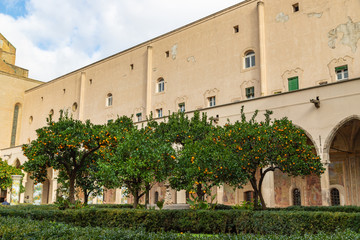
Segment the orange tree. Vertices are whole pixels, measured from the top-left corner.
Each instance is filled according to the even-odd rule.
[[[231,160],[231,156],[225,144],[220,140],[224,130],[220,127],[215,127],[205,114],[200,115],[200,112],[195,112],[192,118],[188,118],[184,113],[174,113],[169,116],[166,122],[160,124],[157,129],[164,137],[166,141],[178,145],[177,158],[174,162],[174,167],[169,177],[170,186],[177,190],[187,190],[188,193],[196,193],[199,200],[203,201],[206,194],[211,196],[211,188],[226,183],[233,179],[242,180],[246,180],[242,173],[235,170],[238,163]]]
[[[28,144],[23,145],[23,151],[28,160],[24,165],[26,171],[31,173],[31,178],[38,182],[44,182],[47,177],[47,169],[50,168],[59,171],[59,182],[68,187],[70,203],[75,203],[75,193],[76,186],[81,187],[84,193],[88,193],[89,189],[88,185],[80,183],[87,174],[94,174],[89,172],[89,167],[94,165],[98,160],[100,150],[112,144],[116,139],[111,138],[109,133],[101,127],[93,125],[90,121],[83,122],[74,119],[67,114],[61,111],[59,120],[55,123],[50,116],[47,120],[47,126],[40,128],[36,130],[37,135],[37,139]],[[92,186],[89,188],[95,188],[96,182],[86,182]]]
[[[102,183],[109,188],[119,188],[125,186],[127,190],[134,198],[133,206],[136,208],[141,197],[147,193],[155,183],[164,181],[167,177],[170,166],[175,157],[174,152],[169,142],[162,141],[162,139],[157,137],[152,126],[148,126],[138,129],[129,117],[123,116],[108,126],[111,133],[117,140],[116,146],[110,151],[106,152],[106,156],[101,163],[99,173]]]
[[[21,175],[23,176],[21,169],[19,169],[10,165],[5,161],[3,161],[0,157],[0,189],[6,189],[12,186],[12,175]]]
[[[307,138],[303,130],[294,125],[291,121],[286,118],[278,120],[271,121],[270,116],[272,111],[266,111],[265,116],[265,121],[259,123],[255,121],[257,110],[250,121],[246,121],[245,115],[242,108],[241,112],[242,120],[234,123],[225,125],[225,132],[223,141],[227,144],[232,154],[232,160],[241,163],[241,167],[237,171],[242,171],[248,178],[254,191],[254,197],[255,205],[257,205],[259,199],[264,210],[266,207],[262,194],[262,184],[266,174],[277,169],[291,176],[304,176],[314,174],[319,175],[323,173],[325,169],[323,167],[319,157],[314,153],[313,146],[307,145]],[[235,179],[233,179],[232,185],[239,187],[243,186],[242,178],[237,184]]]

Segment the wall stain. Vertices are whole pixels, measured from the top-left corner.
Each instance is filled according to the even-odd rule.
[[[340,36],[341,38],[339,42],[344,45],[350,47],[353,53],[355,53],[357,49],[357,42],[359,41],[360,37],[360,22],[358,22],[354,23],[350,17],[348,17],[348,21],[347,23],[338,25],[337,27],[333,29],[328,32],[328,46],[333,49],[335,49],[336,41]]]

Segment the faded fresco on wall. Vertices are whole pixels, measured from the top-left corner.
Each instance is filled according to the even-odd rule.
[[[289,198],[289,190],[291,181],[287,175],[278,170],[277,169],[274,173],[274,180],[275,198],[275,202],[276,206],[280,207],[284,207],[289,206],[290,203]]]
[[[234,187],[231,187],[225,184],[224,186],[223,201],[224,204],[235,204],[235,192],[233,188]]]
[[[336,160],[332,158],[328,168],[329,172],[329,179],[330,185],[340,185],[344,186],[343,175],[343,161],[339,160]]]
[[[336,46],[336,41],[339,37],[340,38],[339,43],[340,43],[351,48],[352,52],[355,53],[357,49],[357,44],[360,38],[360,22],[355,22],[355,24],[349,16],[348,18],[348,22],[343,24],[338,25],[337,27],[333,29],[328,32],[328,44],[330,48],[334,49]]]
[[[319,177],[315,175],[311,175],[306,177],[306,195],[305,204],[308,205],[314,206],[315,205],[322,205],[321,185],[320,181],[320,177]]]

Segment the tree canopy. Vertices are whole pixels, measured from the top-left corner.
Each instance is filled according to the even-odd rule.
[[[0,188],[2,189],[6,189],[12,186],[12,175],[24,175],[21,170],[21,169],[15,167],[8,164],[7,161],[3,161],[0,157]]]
[[[175,158],[175,152],[172,148],[170,142],[166,142],[161,139],[156,137],[154,130],[150,125],[143,128],[137,128],[129,117],[123,116],[112,123],[108,125],[111,133],[117,141],[117,145],[112,150],[107,152],[105,158],[101,163],[99,172],[102,177],[102,181],[105,186],[109,188],[118,188],[125,186],[134,198],[134,207],[136,208],[141,197],[147,193],[156,182],[161,182],[165,180],[169,173],[170,167]]]
[[[69,199],[71,203],[75,203],[75,191],[76,181],[81,182],[84,177],[88,175],[90,167],[98,160],[96,153],[101,149],[112,144],[114,140],[107,131],[100,126],[94,125],[89,121],[83,122],[74,119],[66,113],[61,111],[58,121],[54,122],[50,116],[47,120],[47,125],[36,130],[37,135],[37,139],[28,144],[23,145],[23,151],[28,160],[24,165],[26,171],[31,173],[31,178],[38,182],[44,182],[47,177],[47,169],[52,168],[59,171],[59,181],[69,186]],[[84,192],[88,192],[88,186],[80,184],[79,186]],[[96,184],[94,181],[92,185]]]
[[[291,176],[304,176],[314,174],[318,175],[322,174],[325,170],[319,158],[316,154],[312,146],[307,144],[307,137],[304,131],[300,128],[296,126],[287,118],[271,121],[270,116],[272,111],[266,111],[265,116],[265,121],[259,123],[255,121],[257,110],[249,121],[247,121],[242,107],[241,114],[241,121],[238,121],[233,124],[229,123],[225,125],[225,136],[224,140],[232,152],[233,160],[242,164],[238,170],[244,173],[240,175],[246,175],[254,190],[255,203],[257,203],[259,197],[263,208],[266,208],[261,189],[264,178],[267,173],[277,169]],[[236,182],[234,178],[233,185],[239,187],[243,187],[243,181]]]

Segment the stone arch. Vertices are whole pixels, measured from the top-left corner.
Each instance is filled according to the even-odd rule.
[[[303,130],[308,139],[314,147],[317,155],[320,155],[320,149],[316,143],[316,142],[311,134],[305,129],[299,125],[294,123],[293,123],[295,126]]]
[[[360,122],[360,116],[358,115],[353,115],[349,116],[340,121],[331,131],[326,138],[324,145],[323,152],[325,154],[329,154],[331,145],[334,138],[338,132],[339,129],[344,126],[344,124],[352,120],[359,120]]]
[[[21,165],[20,160],[17,158],[14,162],[13,166],[19,169]]]
[[[360,189],[358,185],[360,181],[360,115],[351,115],[340,121],[329,133],[324,144],[324,155],[327,159],[328,167],[328,172],[327,170],[328,178],[327,183],[329,187],[326,190],[327,200],[330,204],[330,192],[332,188],[336,188],[339,192],[341,205],[360,205]]]

